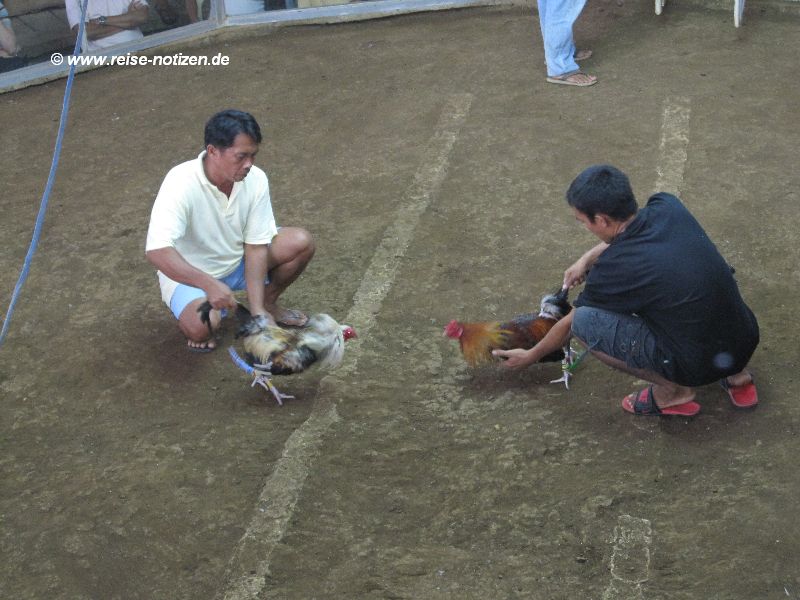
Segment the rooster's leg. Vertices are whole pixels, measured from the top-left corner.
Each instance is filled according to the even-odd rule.
[[[564,358],[562,361],[562,377],[551,381],[550,383],[564,383],[567,390],[569,390],[569,382],[572,375],[572,371],[574,363],[573,361],[574,353],[571,347],[571,338],[564,348]]]
[[[562,377],[550,381],[550,383],[559,383],[563,382],[567,390],[569,389],[569,381],[572,375],[567,369],[563,369]]]
[[[283,407],[283,399],[293,399],[294,396],[282,394],[272,382],[270,377],[263,373],[259,373],[254,376],[253,386],[257,384],[260,385],[270,392],[276,400],[279,405]]]
[[[571,339],[570,339],[564,349],[565,356],[562,362],[562,377],[551,381],[551,383],[557,383],[564,382],[566,389],[569,389],[569,382],[574,372],[586,356],[589,351],[585,349],[578,355],[571,347]]]

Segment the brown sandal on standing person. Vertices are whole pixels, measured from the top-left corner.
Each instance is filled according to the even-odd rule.
[[[578,50],[575,45],[573,37],[573,25],[579,16],[585,4],[585,0],[538,0],[538,9],[540,25],[544,46],[545,62],[547,69],[547,76],[546,81],[550,83],[580,87],[587,87],[597,83],[597,77],[583,72],[578,68],[577,62],[592,57],[592,50]]]

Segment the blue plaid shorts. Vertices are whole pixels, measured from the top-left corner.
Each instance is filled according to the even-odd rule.
[[[573,319],[572,328],[573,335],[584,343],[590,350],[597,351],[622,361],[629,367],[657,373],[671,382],[674,376],[674,366],[669,357],[664,356],[658,347],[656,336],[641,317],[612,312],[592,307],[583,306],[577,308]]]

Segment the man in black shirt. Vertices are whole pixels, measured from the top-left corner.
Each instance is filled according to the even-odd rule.
[[[742,299],[730,268],[694,217],[676,197],[665,193],[654,194],[643,209],[639,210],[628,179],[621,171],[606,164],[588,168],[572,182],[566,197],[577,219],[602,241],[565,271],[564,287],[573,287],[585,281],[586,286],[575,302],[575,309],[531,350],[496,351],[495,355],[506,358],[506,366],[517,367],[532,364],[574,335],[602,362],[652,383],[648,387],[623,399],[623,409],[635,414],[692,416],[700,411],[693,388],[719,381],[737,408],[752,408],[759,402],[752,376],[745,368],[760,339],[756,318]]]

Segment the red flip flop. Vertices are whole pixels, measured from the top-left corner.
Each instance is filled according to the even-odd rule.
[[[739,409],[750,409],[755,407],[758,403],[758,397],[752,374],[750,374],[751,381],[745,385],[737,386],[733,386],[728,383],[727,378],[723,378],[719,383],[726,392],[733,406]]]
[[[654,400],[653,393],[653,384],[635,393],[627,396],[623,399],[622,404],[623,409],[632,414],[643,416],[677,416],[690,417],[700,413],[700,405],[694,401],[690,401],[685,403],[664,408],[659,408]]]

